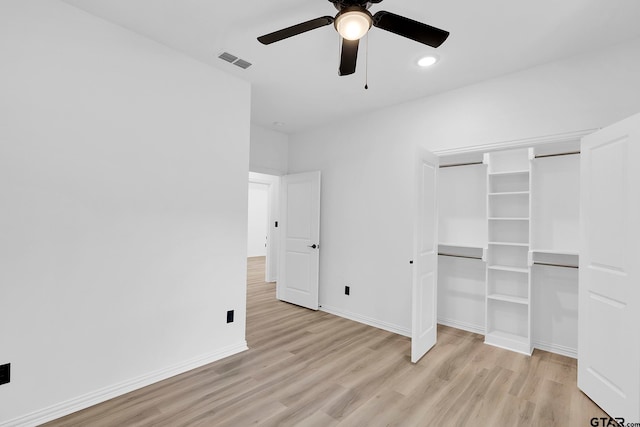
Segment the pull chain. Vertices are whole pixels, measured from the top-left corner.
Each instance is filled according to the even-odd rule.
[[[364,89],[368,91],[368,57],[369,37],[368,33],[367,31],[366,37],[365,56],[365,84]]]
[[[340,66],[342,49],[342,45],[343,41],[341,35],[338,34],[338,39],[337,37],[338,43],[338,56],[339,60],[338,73],[340,76]]]

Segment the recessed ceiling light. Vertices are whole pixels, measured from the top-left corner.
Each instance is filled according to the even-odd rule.
[[[434,65],[438,60],[438,58],[430,55],[431,56],[425,56],[419,59],[417,63],[419,67],[425,68]]]

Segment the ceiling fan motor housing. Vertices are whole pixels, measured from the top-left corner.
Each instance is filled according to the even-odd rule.
[[[347,8],[352,7],[357,7],[365,9],[369,9],[369,7],[373,4],[379,3],[383,0],[329,0],[336,8],[341,11]]]

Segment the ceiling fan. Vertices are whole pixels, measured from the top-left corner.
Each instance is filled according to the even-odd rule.
[[[342,38],[339,72],[340,77],[355,73],[359,41],[369,30],[372,25],[379,28],[435,48],[439,47],[449,37],[449,32],[390,12],[380,11],[372,15],[368,10],[372,4],[378,4],[383,0],[329,0],[339,11],[335,17],[325,16],[314,19],[258,37],[258,41],[266,45],[333,23],[335,28]]]

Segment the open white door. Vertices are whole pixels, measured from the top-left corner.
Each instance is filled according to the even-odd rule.
[[[640,114],[583,138],[582,142],[581,167],[581,240],[579,270],[579,331],[578,354],[578,387],[613,418],[623,417],[628,422],[640,422],[640,334],[638,330],[640,323]]]
[[[318,309],[319,237],[320,211],[320,171],[283,176],[281,181],[280,214],[280,245],[279,266],[277,286],[277,299],[315,310]]]
[[[437,315],[436,311],[437,297],[437,238],[438,222],[437,199],[437,173],[439,161],[437,156],[423,149],[419,149],[416,155],[415,198],[415,215],[413,275],[412,312],[412,351],[411,360],[415,363],[430,349],[435,345],[437,330]]]

